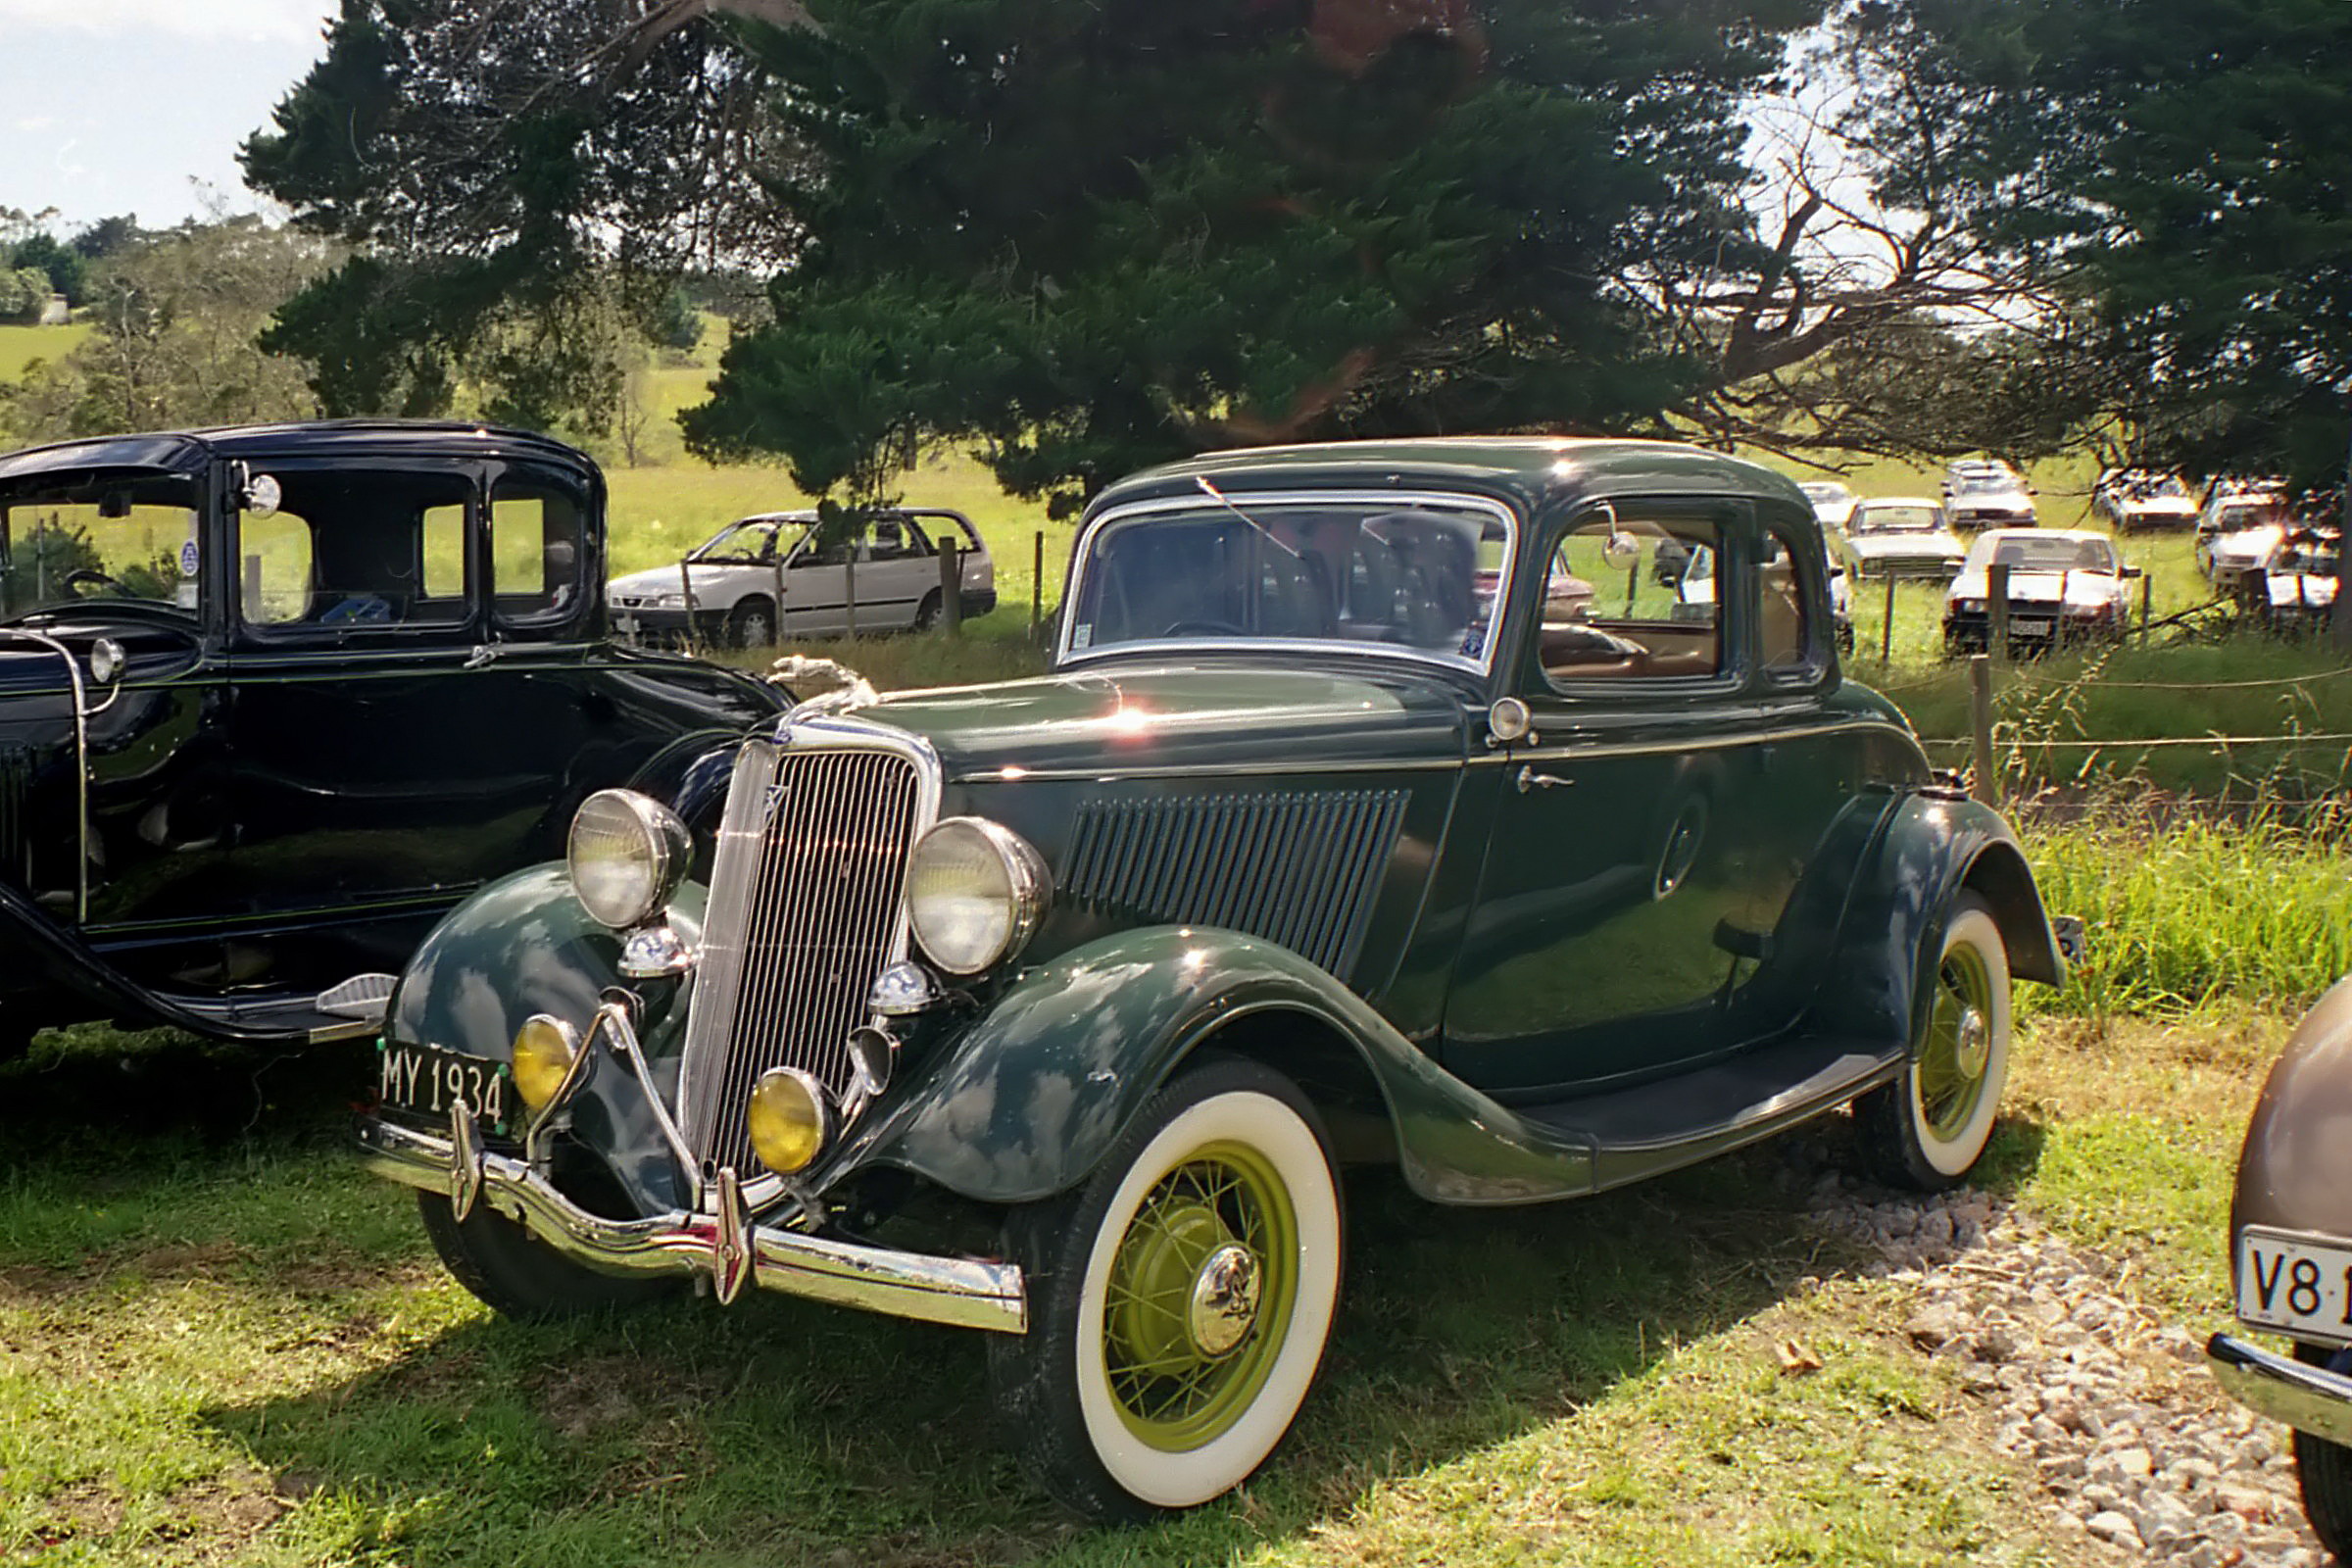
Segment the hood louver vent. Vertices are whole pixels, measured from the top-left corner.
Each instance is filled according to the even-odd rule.
[[[1352,966],[1401,826],[1408,794],[1400,791],[1252,792],[1170,800],[1090,802],[1080,809],[1067,867],[1059,880],[1063,899],[1117,918],[1200,925],[1240,931],[1284,946],[1344,980]]]

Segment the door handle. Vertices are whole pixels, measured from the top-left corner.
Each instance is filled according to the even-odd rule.
[[[1530,765],[1523,764],[1514,777],[1515,786],[1519,793],[1525,794],[1536,788],[1571,787],[1575,780],[1537,771]]]
[[[494,662],[499,656],[500,651],[496,645],[478,645],[471,651],[463,667],[467,670],[482,668]]]

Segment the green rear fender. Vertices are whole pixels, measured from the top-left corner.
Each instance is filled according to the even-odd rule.
[[[855,1130],[826,1174],[836,1177],[862,1163],[898,1165],[965,1198],[992,1203],[1033,1202],[1084,1181],[1151,1096],[1198,1050],[1228,1050],[1261,1059],[1300,1080],[1309,1094],[1387,1117],[1406,1179],[1423,1196],[1453,1203],[1535,1201],[1589,1192],[1592,1182],[1592,1150],[1582,1142],[1565,1142],[1450,1077],[1337,979],[1286,949],[1231,931],[1159,927],[1128,931],[1073,950],[1019,977],[975,1022],[910,1070],[905,1086]]]

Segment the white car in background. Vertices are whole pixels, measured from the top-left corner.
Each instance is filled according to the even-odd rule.
[[[1834,547],[1825,540],[1824,549],[1833,620],[1833,635],[1838,653],[1851,655],[1855,649],[1854,598],[1849,575],[1838,559]],[[1692,547],[1681,560],[1675,585],[1679,607],[1703,607],[1710,612],[1716,602],[1716,575],[1712,552],[1704,545]],[[1787,558],[1776,537],[1771,539],[1766,569],[1782,566]]]
[[[2117,533],[2173,528],[2192,528],[2197,516],[2198,505],[2179,475],[2135,468],[2103,472],[2095,486],[2090,507],[2094,515],[2105,519]]]
[[[2217,485],[2197,519],[2193,552],[2197,567],[2220,591],[2234,591],[2242,580],[2264,576],[2278,557],[2286,537],[2289,507],[2283,491],[2252,484],[2224,490]]]
[[[1800,483],[1799,488],[1813,507],[1817,519],[1826,531],[1842,528],[1859,500],[1857,494],[1842,482],[1832,480],[1815,480]]]
[[[1838,549],[1854,578],[1882,577],[1947,579],[1958,569],[1968,551],[1948,526],[1942,510],[1935,501],[1917,497],[1866,498],[1858,502],[1838,536]]]
[[[1944,500],[1945,513],[1952,527],[1975,529],[2035,526],[2037,519],[2033,487],[2004,466],[2001,471],[1976,471],[1946,481]]]
[[[1988,651],[1991,642],[1990,568],[1996,564],[2008,565],[2007,627],[2012,652],[2044,652],[2062,643],[2120,638],[2129,628],[2133,587],[2142,569],[2123,564],[2108,535],[2088,530],[1988,530],[1976,539],[1962,569],[1947,590],[1943,630],[1947,655]]]
[[[767,647],[793,637],[928,629],[944,612],[939,539],[955,538],[959,553],[959,608],[964,615],[986,614],[997,605],[992,562],[975,525],[962,514],[945,509],[905,508],[875,512],[855,524],[848,536],[819,544],[813,510],[757,514],[731,523],[676,564],[615,577],[608,585],[609,612],[616,635],[648,642],[694,640],[735,648]]]

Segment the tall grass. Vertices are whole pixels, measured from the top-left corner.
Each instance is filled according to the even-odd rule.
[[[2037,1004],[2047,1010],[2078,1014],[2182,1016],[2224,1004],[2301,1009],[2352,967],[2352,881],[2345,860],[2352,811],[2343,807],[2293,809],[2272,802],[2240,814],[2181,811],[2155,802],[2109,799],[2072,820],[2029,823],[2024,836],[2048,907],[2085,919],[2090,951],[2064,993]]]

